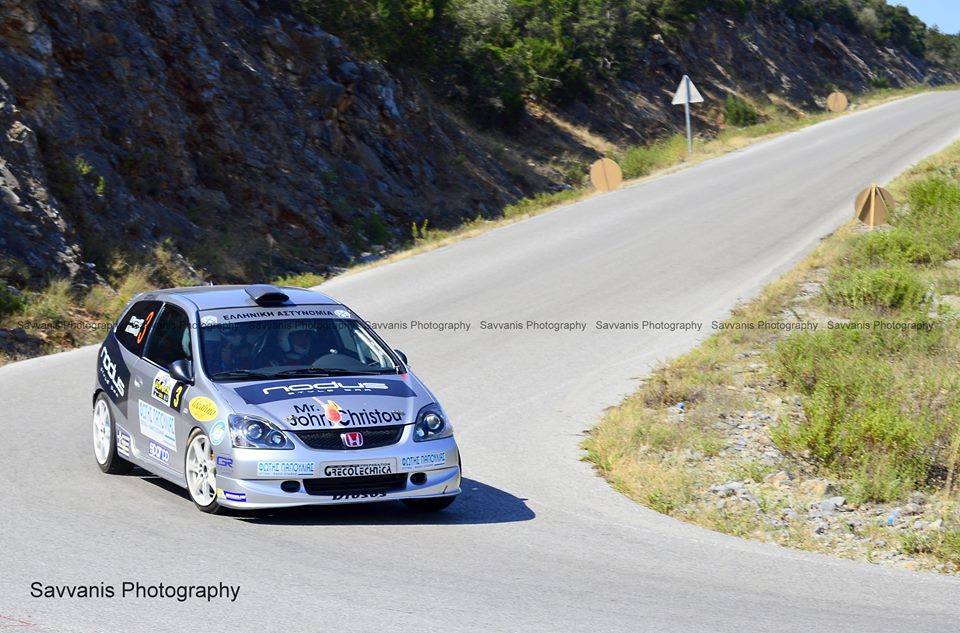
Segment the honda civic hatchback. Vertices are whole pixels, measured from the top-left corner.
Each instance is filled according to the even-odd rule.
[[[449,418],[431,391],[409,369],[404,354],[389,347],[352,309],[320,293],[297,288],[258,285],[179,288],[145,293],[134,297],[99,349],[93,395],[93,444],[96,461],[104,473],[125,473],[137,466],[185,488],[202,512],[396,500],[417,511],[438,511],[450,505],[461,490],[460,454]]]

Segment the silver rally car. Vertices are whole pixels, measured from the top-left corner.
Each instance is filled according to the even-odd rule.
[[[336,504],[398,499],[414,510],[437,511],[449,506],[460,492],[460,456],[449,419],[433,394],[408,368],[404,354],[391,349],[354,311],[323,294],[296,288],[256,285],[182,288],[150,292],[134,297],[99,349],[93,398],[93,441],[96,460],[104,473],[126,473],[135,465],[186,488],[199,510],[214,513],[222,509],[254,509],[316,504]]]

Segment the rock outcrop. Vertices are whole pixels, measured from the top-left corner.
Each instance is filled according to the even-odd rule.
[[[531,117],[509,134],[498,134],[496,160],[471,131],[412,76],[389,74],[381,65],[356,58],[337,37],[296,19],[281,3],[234,0],[5,0],[0,6],[0,281],[33,286],[53,277],[95,279],[120,261],[146,260],[160,243],[219,281],[266,278],[288,271],[320,271],[345,264],[362,252],[409,239],[411,223],[428,219],[431,227],[449,227],[471,217],[496,215],[504,205],[523,195],[563,185],[564,175],[554,167],[558,159],[586,162],[598,149],[552,119]],[[952,78],[902,51],[880,49],[867,39],[825,23],[815,27],[766,13],[739,23],[708,13],[683,38],[654,39],[621,82],[599,87],[593,102],[568,105],[559,115],[615,144],[640,142],[679,128],[682,113],[669,105],[669,94],[683,72],[695,73],[700,89],[717,102],[730,92],[775,99],[801,107],[816,107],[833,86],[856,92],[883,82],[895,86]],[[695,112],[707,127],[717,127],[718,107],[704,107]]]
[[[336,37],[251,0],[103,0],[7,0],[0,7],[0,77],[3,81],[2,207],[3,255],[35,276],[68,275],[90,261],[102,270],[116,258],[137,258],[162,240],[220,279],[235,279],[346,262],[355,252],[410,236],[410,222],[430,218],[431,225],[448,226],[479,214],[491,215],[521,192],[463,129],[428,99],[414,81],[398,82],[378,64],[355,59]]]

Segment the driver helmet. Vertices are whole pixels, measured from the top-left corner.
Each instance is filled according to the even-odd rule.
[[[310,329],[301,328],[297,329],[284,330],[280,332],[279,342],[281,349],[284,353],[289,355],[304,356],[310,353],[317,341],[316,333]]]

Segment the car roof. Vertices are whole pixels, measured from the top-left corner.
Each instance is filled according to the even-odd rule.
[[[210,286],[182,287],[159,290],[145,294],[160,300],[174,296],[180,297],[191,302],[200,310],[242,307],[260,307],[247,290],[252,286],[242,285],[214,285]],[[289,301],[282,304],[283,306],[300,305],[333,304],[341,306],[340,302],[322,293],[298,287],[278,286],[281,291],[288,296]]]

